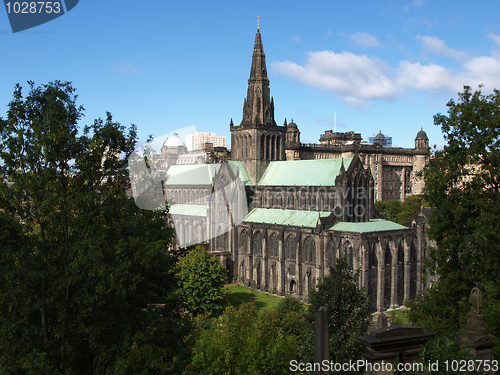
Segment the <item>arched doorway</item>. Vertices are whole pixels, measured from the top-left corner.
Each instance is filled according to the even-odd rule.
[[[290,285],[290,294],[292,295],[296,294],[297,290],[297,286],[295,280],[291,280]]]

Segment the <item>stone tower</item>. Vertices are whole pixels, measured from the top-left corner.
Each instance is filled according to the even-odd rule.
[[[250,76],[248,83],[247,97],[244,101],[243,110],[243,118],[239,126],[234,126],[232,119],[230,124],[231,138],[231,159],[243,161],[248,172],[254,184],[258,183],[271,160],[285,160],[285,139],[286,131],[285,127],[277,126],[274,117],[274,102],[270,94],[269,84],[261,35],[258,27],[255,39]]]
[[[429,140],[426,133],[422,128],[417,134],[415,141],[415,148],[413,158],[412,181],[412,194],[421,194],[424,187],[425,183],[423,176],[419,176],[418,173],[423,170],[426,165],[428,161],[429,147]]]
[[[288,125],[285,118],[284,126],[286,129],[286,139],[285,146],[286,150],[285,152],[287,160],[300,160],[300,154],[299,152],[301,147],[300,138],[300,132],[296,124],[293,119]]]

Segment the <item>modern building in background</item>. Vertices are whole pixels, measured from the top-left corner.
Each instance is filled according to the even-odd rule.
[[[189,151],[202,150],[203,144],[210,143],[215,147],[226,147],[226,136],[219,136],[215,133],[205,132],[197,132],[193,134],[188,134],[186,137],[186,146]]]

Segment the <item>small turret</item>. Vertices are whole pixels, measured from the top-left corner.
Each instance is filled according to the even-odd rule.
[[[426,155],[429,149],[429,138],[427,138],[427,134],[422,127],[420,130],[417,134],[417,136],[415,139],[415,151],[419,152],[420,153],[424,152]]]
[[[286,135],[286,147],[287,149],[291,149],[300,147],[300,131],[299,131],[296,123],[292,120],[290,123],[286,125],[286,121],[285,119]]]
[[[429,140],[426,133],[421,129],[417,134],[415,141],[415,147],[413,160],[412,181],[413,181],[412,194],[421,194],[425,183],[423,177],[419,175],[419,172],[423,170],[425,166],[428,162],[429,144]]]

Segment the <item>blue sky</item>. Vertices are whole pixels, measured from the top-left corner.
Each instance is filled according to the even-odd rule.
[[[433,144],[443,145],[442,131],[433,124],[433,114],[446,111],[446,104],[450,98],[455,98],[465,84],[475,87],[482,82],[485,93],[500,87],[500,1],[427,0],[329,1],[178,1],[80,0],[79,4],[67,14],[41,26],[13,34],[4,8],[0,9],[1,70],[0,81],[0,116],[4,116],[16,82],[27,88],[28,79],[40,85],[56,79],[72,82],[86,111],[81,124],[89,124],[109,110],[115,119],[125,125],[136,123],[142,141],[151,133],[154,137],[194,124],[198,131],[211,131],[229,137],[230,118],[239,125],[247,85],[258,15],[265,50],[272,95],[275,101],[275,117],[278,124],[293,118],[300,128],[302,141],[317,142],[321,133],[332,128],[336,112],[338,131],[359,131],[364,139],[380,131],[392,137],[394,146],[412,147],[416,133],[423,127]]]

